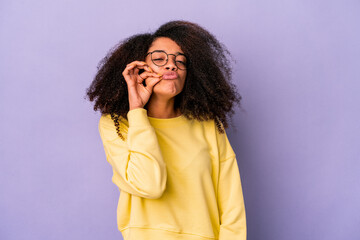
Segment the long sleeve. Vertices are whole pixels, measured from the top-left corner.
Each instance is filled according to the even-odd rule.
[[[220,220],[220,225],[219,240],[246,240],[247,231],[246,224],[246,219],[245,208],[242,189],[240,175],[236,158],[236,155],[232,148],[225,132],[224,134],[217,134],[218,147],[219,151],[219,157],[220,161],[219,166],[218,195],[218,204]]]
[[[167,175],[166,166],[162,156],[157,137],[154,129],[151,125],[148,118],[146,109],[139,108],[129,111],[127,116],[129,125],[125,142],[118,136],[113,121],[109,115],[104,115],[100,118],[99,125],[99,130],[108,162],[110,163],[113,169],[113,181],[121,190],[140,197],[153,199],[161,197],[166,187]]]
[[[235,156],[229,158],[224,161],[220,162],[220,170],[218,192],[218,196],[220,215],[220,227],[219,240],[246,240],[246,219],[244,202],[240,177],[237,161]]]

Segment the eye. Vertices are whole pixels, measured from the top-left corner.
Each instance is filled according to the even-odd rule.
[[[176,57],[176,61],[179,62],[186,63],[186,57],[182,55],[177,55]]]

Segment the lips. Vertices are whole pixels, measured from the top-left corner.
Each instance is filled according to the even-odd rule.
[[[168,72],[164,74],[163,73],[162,79],[164,79],[169,80],[178,78],[178,74],[175,72]]]

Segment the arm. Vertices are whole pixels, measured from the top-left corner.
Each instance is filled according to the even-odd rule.
[[[108,162],[113,166],[113,181],[121,190],[140,197],[153,199],[161,197],[166,187],[166,181],[167,177],[166,166],[161,153],[156,134],[147,117],[147,110],[139,107],[128,112],[128,118],[129,126],[126,141],[121,140],[117,133],[113,122],[110,116],[102,116],[99,123],[99,130]]]
[[[240,176],[237,163],[235,155],[221,162],[220,163],[220,170],[218,192],[218,196],[220,216],[220,227],[219,240],[246,240],[246,219],[244,203],[242,190]]]
[[[224,134],[217,133],[217,137],[220,163],[219,164],[218,197],[218,202],[220,221],[220,225],[219,240],[246,240],[247,231],[246,226],[246,219],[244,202],[240,176],[236,156],[230,144],[225,131]]]

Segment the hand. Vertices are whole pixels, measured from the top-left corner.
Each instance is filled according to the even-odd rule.
[[[162,76],[153,72],[151,68],[144,62],[138,61],[134,61],[127,65],[122,74],[124,77],[128,87],[129,100],[129,104],[130,110],[137,108],[143,108],[148,101],[152,93],[154,85],[155,85],[162,80]],[[139,74],[140,68],[145,70],[143,73]],[[144,86],[142,82],[146,80],[146,86]]]

